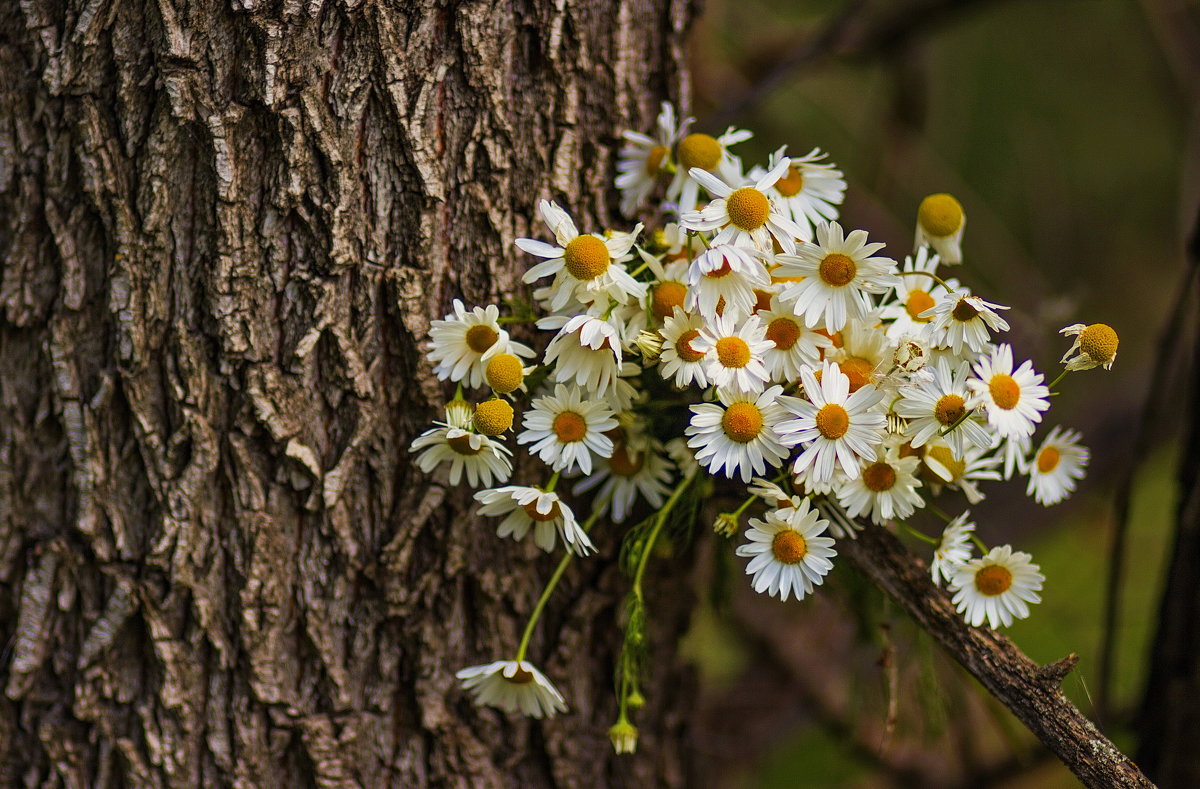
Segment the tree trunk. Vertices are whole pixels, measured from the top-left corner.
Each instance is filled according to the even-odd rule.
[[[422,354],[421,340],[454,296],[479,305],[511,293],[528,263],[511,242],[529,234],[538,198],[562,200],[592,228],[625,225],[611,214],[615,136],[623,127],[648,128],[661,98],[688,96],[681,41],[691,13],[689,0],[434,3],[223,0],[27,0],[0,4],[0,260],[0,644],[0,786],[512,786],[681,783],[688,682],[668,660],[651,660],[639,755],[614,758],[605,733],[615,714],[611,679],[623,582],[613,560],[614,540],[601,538],[602,557],[575,563],[535,639],[531,656],[567,695],[572,713],[541,724],[474,707],[453,677],[460,667],[512,656],[524,620],[555,560],[494,536],[494,526],[474,517],[468,491],[419,473],[406,448],[439,413],[446,394]],[[678,582],[659,590],[651,626],[660,650],[683,628],[689,603]]]

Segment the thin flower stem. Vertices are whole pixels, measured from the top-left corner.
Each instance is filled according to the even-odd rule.
[[[901,524],[910,535],[920,540],[936,547],[940,545],[940,540],[931,537],[903,522],[897,522]]]
[[[560,472],[556,470],[544,489],[544,492],[550,492],[554,491],[557,484],[560,478]]]
[[[909,271],[907,272],[898,272],[898,276],[903,277],[911,275],[923,275],[931,278],[951,292],[955,290],[948,283],[936,275],[930,272],[920,271]]]
[[[971,538],[974,544],[979,548],[982,553],[986,555],[989,550],[985,543],[976,535],[972,532]]]
[[[947,523],[950,523],[953,519],[931,502],[926,504],[925,508]]]
[[[976,409],[972,408],[966,412],[953,423],[939,432],[939,436],[943,437],[949,434],[968,419],[973,414]]]
[[[1069,370],[1065,369],[1047,386],[1047,389],[1052,391],[1057,384],[1068,374]]]
[[[536,322],[536,318],[532,316],[500,316],[497,320],[498,325],[521,324],[527,324]]]
[[[683,479],[659,512],[645,545],[639,558],[639,562],[634,575],[632,586],[632,591],[639,602],[643,602],[642,582],[652,549],[669,514],[691,482],[694,477]]]

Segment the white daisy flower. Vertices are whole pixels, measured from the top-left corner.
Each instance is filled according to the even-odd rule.
[[[783,442],[787,446],[807,445],[793,465],[793,473],[800,473],[810,466],[814,468],[813,478],[818,482],[832,479],[836,463],[852,479],[859,475],[860,467],[859,458],[874,457],[874,449],[885,437],[886,415],[875,409],[885,394],[871,385],[865,385],[851,396],[849,378],[828,360],[822,367],[820,383],[808,369],[801,372],[805,395],[810,399],[788,398],[783,406],[799,418],[783,422],[779,427]]]
[[[994,310],[1005,310],[1009,307],[985,301],[963,288],[945,296],[920,316],[933,318],[929,328],[931,342],[938,346],[951,348],[954,354],[961,354],[964,343],[975,355],[984,352],[991,342],[990,331],[1007,331],[1010,325]]]
[[[1061,360],[1069,372],[1103,366],[1105,370],[1110,370],[1116,357],[1119,340],[1117,333],[1108,324],[1075,324],[1061,329],[1059,334],[1075,337],[1073,344]]]
[[[877,448],[874,460],[864,460],[861,474],[847,481],[838,491],[838,501],[852,519],[869,512],[872,521],[880,526],[892,519],[904,519],[910,516],[916,508],[924,506],[924,500],[915,489],[921,485],[915,475],[920,461],[916,456],[900,457],[898,448],[881,445]]]
[[[1031,435],[1019,435],[1001,439],[999,451],[1003,458],[1003,479],[1008,480],[1018,471],[1024,473],[1028,456],[1032,446],[1032,440]]]
[[[586,555],[595,551],[595,547],[577,522],[571,509],[554,493],[531,487],[508,486],[499,488],[479,491],[473,497],[481,503],[479,514],[491,517],[506,516],[497,529],[498,536],[522,540],[532,527],[535,544],[544,551],[551,552],[555,548],[556,534],[561,535],[567,551],[577,555]]]
[[[752,132],[729,127],[724,134],[717,138],[701,133],[693,133],[688,135],[677,144],[675,151],[677,171],[666,193],[667,200],[675,201],[680,214],[694,210],[696,206],[700,183],[688,175],[691,169],[696,168],[718,174],[728,182],[736,182],[742,178],[741,161],[728,150],[730,146],[751,138]]]
[[[1000,459],[973,445],[967,445],[963,454],[959,457],[941,438],[931,440],[924,448],[921,460],[930,473],[925,478],[935,496],[940,494],[943,485],[962,491],[970,504],[975,505],[985,498],[979,488],[977,482],[1000,480],[1000,472],[995,469],[1001,463]]]
[[[639,448],[618,437],[614,442],[614,449],[611,456],[599,464],[596,471],[579,482],[573,490],[577,494],[600,486],[593,498],[593,502],[607,502],[603,507],[611,506],[613,523],[623,523],[632,510],[639,495],[653,508],[661,507],[670,491],[672,463],[663,455],[663,444],[651,438],[644,447]]]
[[[700,168],[693,168],[689,174],[703,185],[714,199],[701,210],[681,214],[680,225],[686,229],[704,232],[717,231],[711,242],[715,245],[729,244],[745,247],[753,247],[769,255],[773,250],[772,238],[785,251],[793,255],[796,251],[795,240],[805,232],[789,218],[775,209],[765,190],[773,186],[789,170],[787,160],[781,160],[768,172],[764,174],[751,185],[734,187]]]
[[[940,541],[935,549],[931,567],[931,573],[934,584],[938,584],[943,578],[947,583],[951,581],[955,567],[969,560],[973,554],[972,537],[976,524],[969,520],[969,511],[965,511],[948,523],[944,530]]]
[[[676,307],[673,317],[666,319],[661,330],[663,341],[659,364],[664,379],[673,381],[675,386],[682,388],[693,383],[700,388],[708,387],[709,383],[705,369],[706,354],[692,344],[700,337],[700,331],[706,327],[702,316],[688,314]]]
[[[966,383],[970,370],[969,363],[963,362],[953,371],[947,359],[939,359],[936,364],[929,368],[930,376],[903,388],[899,400],[892,406],[895,413],[909,421],[903,434],[909,437],[912,448],[918,448],[939,435],[952,449],[956,457],[963,456],[967,443],[985,449],[994,445],[996,439],[975,415],[967,416],[969,410],[967,403],[971,395]],[[943,435],[952,426],[956,427]]]
[[[803,157],[790,157],[788,171],[767,191],[775,200],[778,209],[799,226],[801,233],[798,237],[807,242],[812,240],[815,227],[823,223],[836,220],[839,216],[837,206],[842,203],[847,185],[842,173],[831,163],[821,161],[828,156],[818,148],[814,148]],[[773,155],[773,160],[783,156],[783,148]]]
[[[642,299],[646,292],[646,285],[635,280],[627,273],[622,263],[627,258],[642,227],[638,225],[632,233],[615,233],[609,238],[591,234],[580,234],[570,216],[553,202],[542,200],[538,206],[544,221],[556,239],[558,247],[535,239],[519,238],[515,243],[523,251],[546,259],[526,272],[521,279],[528,284],[554,274],[555,279],[550,287],[535,293],[535,297],[546,300],[550,311],[559,311],[574,299],[585,306],[598,302],[605,304],[611,299],[622,304],[630,298]]]
[[[424,473],[430,473],[438,464],[449,461],[450,465],[449,480],[452,485],[458,485],[465,471],[469,486],[487,486],[508,480],[512,472],[511,450],[498,441],[487,436],[444,424],[421,433],[411,444],[409,452],[422,452],[417,458],[417,465]]]
[[[555,364],[551,380],[562,383],[575,383],[597,397],[606,397],[618,378],[621,368],[621,341],[617,330],[607,321],[587,315],[576,315],[569,319],[547,346],[544,360],[546,365]],[[538,322],[539,329],[546,326],[542,320]]]
[[[684,437],[678,436],[667,441],[665,445],[666,452],[684,479],[691,480],[700,469],[700,465],[696,460],[695,453],[689,447]]]
[[[567,708],[564,698],[548,679],[528,661],[497,661],[489,664],[465,668],[456,673],[464,688],[472,694],[475,704],[493,706],[510,713],[518,712],[533,718],[553,717],[557,712],[565,712]]]
[[[1038,566],[1032,563],[1030,553],[1014,552],[1009,545],[995,547],[981,558],[969,560],[952,568],[950,588],[954,593],[953,601],[971,626],[980,626],[986,618],[991,627],[1009,626],[1015,619],[1028,618],[1029,612],[1028,603],[1041,603],[1039,593],[1045,579]]]
[[[927,196],[921,203],[918,210],[918,218],[915,235],[915,249],[927,244],[933,248],[947,265],[959,264],[962,260],[961,241],[966,220],[962,206],[957,199],[948,194],[941,193]]]
[[[802,245],[795,255],[776,255],[776,261],[780,264],[772,273],[781,277],[805,277],[800,281],[787,284],[782,293],[783,301],[792,303],[795,314],[803,316],[808,326],[840,332],[849,318],[863,318],[873,307],[870,294],[885,293],[892,285],[896,261],[873,255],[885,246],[881,243],[867,243],[867,232],[855,229],[846,238],[840,225],[834,222],[816,227],[816,243]]]
[[[762,356],[773,347],[773,343],[766,339],[764,330],[757,316],[752,315],[744,320],[739,327],[731,318],[718,317],[702,329],[699,337],[691,344],[695,350],[705,353],[705,374],[712,385],[757,393],[763,389],[769,378]]]
[[[431,361],[436,362],[435,373],[440,380],[461,381],[473,388],[484,384],[486,362],[498,353],[529,357],[536,355],[531,348],[510,339],[508,333],[499,327],[499,309],[493,304],[484,308],[474,307],[469,313],[460,299],[454,299],[452,313],[446,315],[444,320],[432,320],[429,332],[432,347],[428,354]]]
[[[766,339],[774,345],[763,354],[763,361],[772,382],[786,383],[798,380],[801,368],[819,365],[823,350],[832,348],[832,340],[827,336],[805,326],[790,308],[784,306],[777,295],[771,297],[769,308],[760,310],[755,313],[766,326],[765,333]]]
[[[891,364],[896,348],[895,344],[879,326],[877,312],[872,312],[863,318],[850,318],[839,334],[840,342],[826,352],[824,358],[834,362],[850,381],[850,393],[857,392],[863,385],[872,384],[879,387],[886,382],[886,374]]]
[[[933,319],[932,315],[922,315],[933,308],[948,295],[949,291],[942,284],[925,275],[936,273],[940,260],[936,254],[931,254],[928,247],[921,246],[914,255],[906,256],[894,286],[894,291],[887,304],[881,308],[880,317],[891,322],[887,330],[891,337],[927,335]],[[946,282],[953,288],[957,288],[957,281],[952,279]]]
[[[975,363],[973,368],[976,378],[968,379],[967,384],[974,395],[967,406],[972,408],[982,405],[986,406],[988,423],[1002,436],[1008,437],[1032,434],[1037,423],[1041,421],[1041,413],[1049,408],[1049,389],[1042,384],[1043,376],[1033,371],[1032,364],[1028,359],[1014,372],[1011,346],[1003,344]]]
[[[677,122],[673,105],[664,101],[656,120],[656,133],[653,137],[631,131],[624,131],[622,136],[626,144],[618,154],[616,186],[621,193],[621,211],[626,216],[632,216],[645,202],[657,185],[666,166],[670,163],[671,151],[683,136],[693,119],[688,118],[681,123]]]
[[[813,590],[814,586],[822,584],[824,578],[832,568],[832,558],[836,555],[833,539],[821,535],[829,525],[806,500],[802,500],[799,507],[767,512],[766,521],[751,517],[745,536],[748,541],[735,549],[738,556],[751,558],[745,572],[752,577],[752,585],[756,592],[776,596],[785,602],[792,594],[800,601]]]
[[[796,398],[782,396],[782,386],[773,386],[758,395],[721,389],[717,392],[721,405],[706,403],[690,405],[692,416],[685,433],[688,445],[696,450],[695,459],[713,474],[721,473],[727,477],[740,476],[743,482],[749,482],[752,476],[766,473],[767,468],[777,468],[789,452],[780,440],[775,428],[786,415],[782,404]]]
[[[774,509],[782,509],[799,506],[802,497],[790,495],[774,482],[760,478],[754,478],[746,490],[751,494],[757,496]]]
[[[764,289],[771,287],[771,277],[756,251],[729,245],[717,245],[697,256],[692,262],[688,274],[689,289],[686,309],[699,313],[710,320],[721,313],[735,318],[750,315],[757,303],[756,288]]]
[[[1075,490],[1077,480],[1084,478],[1090,451],[1079,443],[1080,433],[1074,430],[1064,430],[1056,426],[1043,442],[1037,453],[1028,465],[1027,471],[1030,476],[1026,494],[1034,496],[1036,501],[1045,506],[1051,506],[1064,500]]]
[[[535,454],[555,471],[570,471],[577,467],[588,475],[592,469],[592,453],[604,457],[610,457],[613,448],[612,441],[603,433],[618,426],[613,413],[604,402],[585,398],[585,393],[578,388],[555,384],[554,394],[536,398],[523,416],[524,428],[517,438],[519,444],[530,444],[529,453]]]

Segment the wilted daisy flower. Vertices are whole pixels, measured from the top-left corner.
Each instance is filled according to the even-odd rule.
[[[801,233],[798,237],[807,242],[812,240],[814,229],[817,225],[838,219],[838,206],[842,203],[847,185],[842,173],[831,163],[821,162],[828,155],[814,148],[803,157],[790,157],[787,171],[768,191],[782,212],[799,226]],[[783,148],[773,155],[773,160],[783,156]]]
[[[692,344],[693,349],[705,353],[705,373],[710,383],[715,386],[732,388],[746,392],[757,392],[762,390],[769,378],[762,355],[772,348],[773,343],[765,338],[765,334],[758,317],[752,315],[738,325],[730,318],[718,317],[702,329],[699,337]]]
[[[997,309],[1004,310],[1008,307],[986,301],[970,294],[967,289],[960,289],[945,296],[921,315],[925,317],[931,317],[930,340],[934,345],[951,348],[955,354],[961,354],[964,343],[974,354],[982,353],[991,342],[990,331],[1007,331],[1010,325],[996,313]]]
[[[1049,408],[1049,389],[1042,384],[1043,376],[1033,371],[1031,362],[1027,360],[1014,372],[1011,346],[1003,344],[994,349],[991,354],[980,359],[973,367],[976,378],[968,379],[967,386],[974,394],[967,407],[986,406],[988,423],[1001,435],[1007,437],[1031,434],[1041,418],[1041,413]]]
[[[939,495],[943,484],[961,491],[972,506],[985,498],[978,486],[977,482],[1000,480],[1000,474],[996,469],[1001,460],[982,449],[968,444],[960,457],[941,438],[931,440],[924,448],[922,455],[923,466],[929,471],[923,477],[929,484],[933,495]]]
[[[592,471],[592,452],[604,458],[610,456],[613,448],[612,441],[603,433],[617,427],[617,421],[605,402],[584,398],[584,392],[578,388],[556,384],[554,394],[536,398],[523,416],[524,428],[517,438],[519,444],[531,444],[529,451],[537,455],[555,471],[569,471],[578,466],[586,475]]]
[[[574,299],[585,306],[598,301],[606,303],[610,298],[622,304],[631,297],[638,299],[645,297],[646,285],[635,280],[627,273],[621,263],[629,253],[641,228],[639,224],[632,233],[615,233],[607,239],[597,235],[579,233],[571,217],[553,202],[542,200],[539,206],[543,219],[558,243],[557,247],[535,239],[518,238],[515,245],[527,253],[547,259],[532,267],[521,279],[528,284],[550,275],[556,276],[553,284],[542,292],[551,311],[561,310]]]
[[[1064,430],[1056,426],[1046,438],[1027,468],[1030,477],[1026,493],[1033,496],[1037,502],[1046,506],[1054,505],[1067,498],[1075,489],[1076,481],[1084,477],[1089,458],[1089,450],[1078,443],[1081,436],[1076,430]]]
[[[577,315],[570,318],[548,345],[545,354],[545,363],[555,365],[551,380],[562,383],[574,383],[598,397],[606,397],[618,376],[621,366],[621,342],[616,329],[607,321],[586,315]],[[547,325],[539,321],[539,328]]]
[[[821,327],[831,331],[841,331],[849,318],[863,318],[873,307],[870,294],[885,293],[891,286],[896,262],[889,258],[873,255],[885,246],[881,243],[867,243],[867,232],[855,229],[847,238],[838,222],[816,227],[816,243],[802,245],[795,255],[776,255],[779,265],[772,273],[780,277],[805,277],[800,281],[787,284],[782,292],[783,301],[791,303],[797,315],[802,315],[808,327]]]
[[[1014,619],[1028,618],[1029,612],[1028,603],[1041,603],[1039,593],[1045,579],[1028,553],[1012,551],[1011,546],[1003,545],[994,548],[983,557],[969,560],[952,568],[950,587],[954,593],[953,602],[972,626],[980,626],[986,618],[992,628],[1011,625]]]
[[[548,679],[528,661],[497,661],[489,664],[469,667],[457,672],[456,677],[461,680],[464,688],[471,693],[476,704],[497,707],[509,713],[517,712],[535,718],[552,717],[559,712],[565,712],[567,708],[563,697]]]
[[[626,719],[622,718],[608,730],[610,741],[616,754],[631,754],[636,752],[638,736],[638,730]]]
[[[915,475],[920,461],[916,456],[900,457],[897,448],[881,445],[877,448],[874,460],[864,459],[861,474],[847,481],[838,491],[838,499],[848,516],[855,518],[869,512],[872,522],[881,525],[894,518],[901,519],[909,517],[917,507],[924,507],[924,500],[916,489],[920,484]]]
[[[626,143],[618,154],[616,186],[621,192],[621,212],[627,216],[632,216],[654,190],[665,167],[669,163],[672,149],[685,133],[692,119],[687,119],[682,123],[677,122],[673,105],[664,101],[656,121],[655,137],[626,130],[622,135]]]
[[[524,389],[524,379],[534,370],[536,366],[526,366],[517,355],[510,353],[499,353],[490,357],[484,365],[484,377],[488,386],[492,388],[495,393],[501,395]]]
[[[975,416],[968,416],[967,402],[971,396],[966,384],[970,369],[969,364],[963,361],[954,371],[946,359],[939,359],[935,366],[929,367],[930,377],[913,383],[902,390],[900,398],[893,406],[894,411],[909,422],[905,431],[913,448],[919,448],[934,437],[941,437],[953,450],[956,457],[963,457],[967,443],[985,449],[993,445],[995,438]]]
[[[598,464],[596,471],[577,484],[573,490],[578,494],[599,487],[592,500],[606,502],[605,507],[611,506],[613,523],[622,523],[632,511],[636,500],[640,496],[652,507],[661,507],[669,492],[672,464],[664,457],[662,443],[650,438],[643,447],[632,447],[620,432],[615,440],[612,455]]]
[[[468,312],[461,300],[455,299],[453,303],[453,313],[446,315],[444,320],[432,320],[429,334],[432,344],[429,359],[436,363],[435,372],[439,379],[464,382],[468,387],[479,387],[484,381],[486,362],[498,353],[529,357],[536,355],[532,349],[509,338],[508,332],[499,327],[499,309],[493,304],[484,308],[476,307]]]
[[[705,328],[705,322],[701,316],[688,314],[676,307],[674,315],[666,319],[661,330],[663,340],[659,363],[664,380],[673,380],[675,386],[682,388],[694,382],[698,387],[705,388],[709,383],[705,369],[705,353],[694,346],[694,342],[699,338],[701,330]]]
[[[751,314],[757,303],[756,288],[770,288],[771,278],[756,251],[729,245],[717,245],[697,256],[689,267],[687,308],[711,319],[717,316],[720,304],[722,314],[731,317],[741,317]]]
[[[782,383],[793,381],[799,378],[801,368],[819,365],[822,349],[832,348],[832,339],[805,326],[790,308],[784,306],[777,295],[771,297],[769,308],[760,310],[755,313],[766,326],[765,336],[774,346],[763,353],[763,361],[771,380]]]
[[[411,444],[410,452],[422,452],[417,458],[417,466],[427,474],[442,462],[450,462],[449,480],[452,485],[458,485],[465,471],[468,483],[473,487],[507,481],[512,472],[511,451],[501,443],[487,436],[444,424],[421,433]]]
[[[849,378],[827,360],[822,369],[820,383],[807,368],[800,373],[807,399],[788,398],[783,407],[798,417],[779,424],[779,430],[784,444],[788,446],[807,445],[792,467],[797,474],[812,466],[814,479],[819,482],[831,480],[836,463],[851,478],[857,477],[860,469],[859,458],[874,457],[874,448],[883,440],[887,417],[875,408],[885,395],[872,385],[865,385],[851,396]]]
[[[491,517],[506,516],[497,529],[498,536],[522,540],[532,527],[535,545],[550,553],[555,547],[556,533],[561,535],[567,551],[579,555],[595,552],[595,547],[577,522],[572,511],[555,493],[524,486],[507,486],[499,488],[479,491],[473,497],[481,503],[479,514]]]
[[[713,474],[721,473],[728,477],[739,475],[743,482],[749,482],[752,476],[765,474],[767,468],[777,468],[788,453],[776,432],[776,426],[786,415],[781,404],[795,399],[782,396],[782,386],[772,386],[760,394],[718,390],[720,404],[704,403],[690,405],[692,416],[686,431],[689,446],[696,449],[696,461],[704,466]]]
[[[508,401],[501,398],[494,398],[480,403],[476,407],[472,419],[472,426],[476,432],[487,436],[494,437],[501,435],[512,427],[514,416],[514,409]]]
[[[740,160],[729,151],[729,146],[751,138],[753,132],[731,128],[717,138],[701,133],[692,133],[683,138],[675,148],[677,171],[666,193],[667,199],[676,201],[679,214],[693,210],[697,202],[700,183],[688,175],[691,169],[696,168],[719,175],[730,183],[740,180],[742,176]]]
[[[833,539],[821,535],[828,526],[828,521],[819,518],[819,513],[810,506],[808,500],[803,500],[797,508],[767,511],[766,520],[750,519],[749,528],[744,534],[748,541],[737,548],[736,555],[751,558],[745,572],[753,577],[752,584],[756,592],[776,596],[785,601],[793,594],[799,601],[812,592],[814,585],[820,585],[833,565],[831,560],[836,554]]]
[[[940,193],[927,196],[919,205],[915,247],[927,244],[934,248],[944,263],[949,265],[958,264],[962,262],[961,241],[965,224],[965,214],[959,200],[948,194]]]
[[[948,583],[952,580],[954,568],[970,559],[973,551],[971,541],[976,524],[968,520],[970,512],[966,511],[947,524],[938,545],[935,549],[930,572],[934,583],[938,585],[940,577]]]
[[[1110,371],[1116,357],[1119,339],[1115,331],[1108,324],[1075,324],[1061,329],[1059,334],[1075,337],[1072,345],[1060,362],[1065,364],[1068,371],[1090,369],[1097,366],[1101,366]]]
[[[791,219],[773,208],[771,200],[765,190],[773,186],[788,169],[787,160],[781,160],[777,165],[757,179],[753,184],[736,188],[698,167],[689,172],[715,198],[703,209],[682,214],[680,224],[683,228],[704,232],[718,231],[712,241],[713,245],[730,244],[737,246],[754,247],[765,253],[773,252],[772,238],[786,252],[794,254],[796,250],[795,240],[804,232]]]

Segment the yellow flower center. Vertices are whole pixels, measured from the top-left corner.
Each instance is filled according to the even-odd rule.
[[[1048,446],[1041,449],[1037,457],[1037,467],[1040,473],[1046,474],[1052,472],[1058,465],[1061,459],[1061,454],[1059,450],[1052,446]]]
[[[837,363],[842,372],[849,378],[849,392],[853,393],[871,382],[871,377],[874,367],[869,361],[860,357],[851,357]]]
[[[866,487],[870,490],[876,492],[881,492],[889,490],[894,486],[897,480],[897,475],[894,468],[885,462],[876,462],[866,468],[863,472],[863,480]]]
[[[931,236],[941,238],[952,236],[960,229],[963,223],[964,215],[963,209],[959,201],[949,194],[940,193],[927,196],[919,206],[918,215],[918,221],[923,230]]]
[[[744,187],[736,190],[727,198],[726,209],[732,224],[745,231],[750,231],[760,228],[766,223],[769,213],[769,202],[767,197],[760,191],[752,187]]]
[[[771,549],[774,556],[781,563],[791,565],[802,561],[808,552],[806,539],[795,530],[788,529],[777,533],[772,541]]]
[[[486,367],[485,374],[488,385],[499,394],[506,394],[515,390],[522,384],[524,376],[523,364],[517,356],[505,353],[496,355],[489,360]]]
[[[662,168],[663,161],[669,152],[668,146],[657,145],[648,152],[645,165],[645,174],[652,177],[658,175]]]
[[[471,446],[471,437],[468,435],[462,435],[447,439],[447,443],[450,448],[457,453],[464,456],[471,456],[478,455],[482,450],[482,442],[478,448]]]
[[[1105,364],[1109,362],[1115,357],[1119,342],[1118,334],[1109,326],[1105,324],[1093,324],[1086,327],[1079,336],[1081,351],[1098,364]]]
[[[500,435],[513,426],[514,408],[505,400],[497,398],[478,404],[473,419],[473,423],[477,432],[489,436],[496,436]]]
[[[476,324],[467,329],[465,336],[465,341],[468,347],[476,353],[482,354],[492,347],[499,338],[498,332],[488,324]]]
[[[921,313],[935,306],[935,301],[926,291],[918,289],[914,289],[910,291],[905,303],[905,308],[910,317],[915,321],[924,322],[928,322],[933,319],[929,317],[919,317]]]
[[[789,167],[787,172],[775,185],[776,190],[784,197],[790,197],[794,196],[802,191],[804,184],[804,178],[800,169],[793,165]]]
[[[741,443],[747,443],[758,437],[764,426],[764,421],[760,410],[755,404],[747,402],[741,402],[733,404],[727,408],[722,418],[722,426],[725,433],[731,440]]]
[[[641,453],[631,456],[626,443],[616,443],[612,455],[608,460],[608,464],[612,472],[618,476],[631,477],[635,475],[643,468],[645,461],[645,453]]]
[[[705,272],[704,276],[713,279],[720,279],[732,273],[732,269],[727,261],[723,261],[720,267],[710,271]]]
[[[777,350],[786,351],[793,348],[801,335],[801,330],[795,320],[781,316],[771,321],[766,330],[766,338],[774,342]]]
[[[825,405],[817,412],[815,420],[817,428],[821,435],[827,439],[836,440],[845,435],[849,428],[849,415],[843,406],[831,403]]]
[[[935,405],[934,416],[941,425],[948,426],[954,424],[963,417],[966,411],[964,399],[960,395],[954,394],[947,394],[940,398]]]
[[[704,358],[704,354],[695,350],[690,343],[699,336],[699,332],[694,329],[690,329],[681,334],[675,344],[675,348],[676,352],[681,359],[686,362],[693,363],[699,361]]]
[[[950,315],[956,320],[964,323],[973,319],[979,314],[979,310],[974,307],[966,298],[958,300]]]
[[[507,681],[513,684],[522,685],[526,685],[534,680],[533,673],[518,666],[511,677],[505,676],[502,671],[501,676]]]
[[[677,153],[680,164],[685,172],[694,167],[712,171],[720,161],[722,153],[720,143],[713,137],[705,134],[695,133],[687,136],[678,144]]]
[[[523,510],[530,519],[538,523],[551,521],[561,516],[561,509],[558,501],[554,501],[548,513],[541,513],[537,511],[536,507],[538,500],[534,499],[523,506]]]
[[[604,273],[607,269],[611,260],[608,248],[603,240],[593,235],[579,235],[567,244],[564,252],[565,266],[569,273],[576,279],[582,281],[590,281]]]
[[[952,481],[958,480],[965,474],[966,468],[966,464],[965,460],[959,460],[954,457],[950,448],[946,446],[935,446],[926,450],[926,454],[934,459],[950,473]]]
[[[683,307],[687,292],[686,286],[676,281],[665,281],[655,285],[652,291],[651,305],[653,314],[661,319],[672,316],[675,307]]]
[[[722,366],[729,368],[744,368],[751,360],[751,352],[747,343],[739,337],[734,336],[720,338],[715,345],[718,358]]]
[[[1013,576],[1009,569],[1001,565],[992,564],[984,567],[977,571],[974,581],[977,591],[986,596],[996,596],[1002,594],[1011,588],[1013,581]]]
[[[1019,384],[1010,375],[999,373],[992,377],[989,383],[989,391],[996,406],[1005,410],[1010,410],[1016,407],[1020,399],[1021,391]]]
[[[577,442],[583,439],[587,432],[587,425],[585,420],[580,414],[570,411],[564,411],[556,416],[552,425],[552,430],[562,443],[568,443]]]
[[[819,265],[818,273],[823,282],[834,287],[845,286],[855,278],[857,271],[856,263],[849,256],[839,253],[830,253],[824,257]]]
[[[754,313],[770,309],[771,302],[773,293],[757,288],[753,290],[756,300],[753,310]]]

